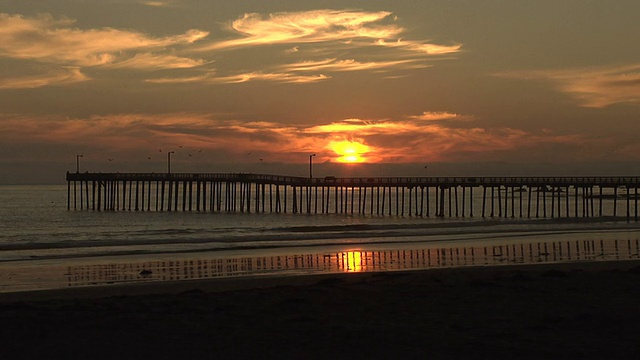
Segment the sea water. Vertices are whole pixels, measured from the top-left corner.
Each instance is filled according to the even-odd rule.
[[[133,281],[181,280],[207,277],[354,271],[386,271],[448,266],[473,266],[550,261],[637,259],[640,225],[624,217],[556,219],[500,218],[467,217],[400,216],[343,214],[241,213],[67,210],[67,190],[65,185],[44,186],[0,186],[0,291],[7,291],[102,284]],[[611,213],[612,201],[604,204],[606,213]],[[479,197],[474,204],[482,203]]]

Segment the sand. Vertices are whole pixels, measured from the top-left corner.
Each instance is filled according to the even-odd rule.
[[[230,358],[335,359],[381,358],[478,359],[640,359],[640,260],[630,261],[439,269],[421,271],[216,280],[92,287],[40,292],[0,294],[0,359],[226,359]]]

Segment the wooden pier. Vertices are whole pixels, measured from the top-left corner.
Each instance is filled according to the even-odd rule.
[[[638,222],[638,192],[640,177],[430,177],[312,178],[272,175],[232,173],[79,173],[67,173],[68,195],[67,210],[120,211],[169,211],[319,214],[353,214],[385,216],[447,217],[556,218],[621,217]]]

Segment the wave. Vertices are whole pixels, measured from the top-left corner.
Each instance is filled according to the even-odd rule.
[[[153,254],[210,251],[218,251],[340,245],[424,242],[438,242],[450,240],[463,241],[484,240],[494,238],[520,237],[541,235],[597,232],[640,231],[640,224],[610,221],[606,219],[568,221],[564,219],[545,220],[488,220],[439,223],[381,224],[355,224],[277,227],[265,229],[221,229],[173,228],[129,231],[120,231],[125,237],[114,240],[114,232],[107,231],[97,236],[95,232],[86,238],[49,242],[27,241],[0,244],[0,261],[32,260],[36,259],[138,254]]]

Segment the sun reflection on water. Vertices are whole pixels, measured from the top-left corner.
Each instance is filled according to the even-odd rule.
[[[443,246],[439,244],[426,244],[394,249],[354,249],[325,253],[284,254],[235,257],[214,257],[205,253],[200,256],[190,254],[186,259],[170,253],[165,259],[101,263],[68,267],[61,279],[52,271],[53,277],[64,281],[66,287],[135,282],[166,281],[282,274],[355,273],[363,272],[400,271],[437,268],[551,263],[585,261],[637,260],[640,252],[640,240],[633,236],[627,240],[608,239],[545,241],[510,240],[504,243],[487,244],[462,244],[455,246]],[[0,274],[0,280],[6,288],[15,288],[17,279],[11,281]],[[42,268],[38,266],[38,274],[42,274]],[[40,285],[30,285],[36,290]]]
[[[345,272],[360,272],[364,271],[362,257],[362,251],[347,251],[343,253],[343,258],[346,258],[346,263],[344,268]]]

